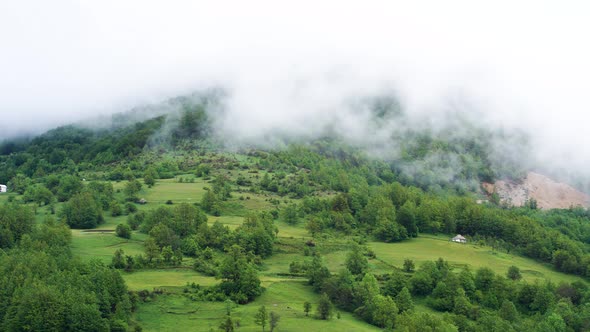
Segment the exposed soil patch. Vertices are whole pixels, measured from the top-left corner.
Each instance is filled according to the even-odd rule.
[[[533,199],[537,201],[537,206],[542,209],[561,208],[568,208],[572,206],[590,207],[590,196],[564,183],[557,182],[548,177],[538,173],[532,172],[528,172],[526,177],[520,182],[499,180],[495,184],[483,183],[482,188],[490,195],[496,192],[499,196],[501,201],[513,206],[523,206],[527,200]]]

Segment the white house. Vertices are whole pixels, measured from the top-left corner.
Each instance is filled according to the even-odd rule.
[[[453,242],[462,243],[466,243],[467,241],[467,239],[461,235],[459,234],[457,235],[450,240]]]
[[[0,193],[7,192],[7,186],[5,185],[0,184]]]

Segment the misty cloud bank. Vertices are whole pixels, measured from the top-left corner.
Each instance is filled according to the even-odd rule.
[[[588,174],[585,167],[590,161],[590,139],[586,132],[590,107],[590,46],[585,42],[590,8],[585,2],[534,1],[477,3],[457,0],[444,2],[416,1],[411,4],[393,1],[321,2],[302,1],[283,3],[260,1],[242,3],[219,1],[159,3],[106,1],[91,3],[25,1],[3,4],[0,13],[0,126],[0,139],[26,133],[37,133],[60,124],[102,117],[101,125],[109,125],[109,115],[141,105],[157,105],[171,97],[220,86],[227,94],[218,110],[217,131],[231,143],[268,144],[285,136],[316,138],[332,131],[380,156],[397,153],[389,138],[405,128],[428,128],[435,131],[466,127],[468,123],[503,130],[507,135],[522,132],[529,136],[530,156],[524,155],[517,139],[500,140],[493,148],[501,160],[525,158],[535,167]],[[366,100],[375,96],[393,96],[408,117],[375,123]],[[151,109],[153,115],[163,109]]]

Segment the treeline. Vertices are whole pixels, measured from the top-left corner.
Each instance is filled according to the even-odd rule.
[[[31,178],[41,177],[47,174],[58,172],[72,173],[79,169],[91,168],[93,164],[102,165],[134,157],[141,153],[148,140],[162,125],[164,118],[160,117],[124,128],[98,131],[74,126],[59,127],[33,139],[18,151],[5,148],[0,159],[2,170],[0,174],[0,181],[5,183],[18,174]]]
[[[479,190],[480,181],[492,182],[496,179],[505,177],[520,179],[525,174],[525,170],[517,160],[511,160],[507,157],[491,161],[490,156],[497,155],[500,151],[492,151],[492,142],[516,140],[523,148],[527,146],[525,137],[507,137],[502,133],[494,133],[474,128],[469,130],[462,130],[460,135],[451,129],[435,133],[428,130],[406,130],[393,136],[390,143],[392,151],[374,152],[381,157],[369,157],[367,150],[371,152],[371,147],[354,147],[341,143],[341,139],[327,137],[305,144],[290,144],[283,150],[268,152],[254,151],[249,154],[260,158],[259,166],[272,172],[281,172],[294,173],[298,170],[306,170],[306,178],[328,190],[347,191],[360,183],[366,182],[370,185],[376,185],[380,183],[397,181],[405,185],[412,185],[427,191],[439,194],[449,192],[462,195]],[[301,190],[293,191],[301,196]],[[520,155],[525,155],[527,151],[522,151]]]
[[[483,240],[502,250],[515,252],[542,262],[550,263],[559,271],[590,277],[590,257],[587,246],[590,240],[590,214],[587,209],[575,208],[563,210],[541,211],[530,205],[524,208],[508,208],[491,203],[478,204],[472,195],[460,195],[454,190],[429,190],[397,182],[401,177],[395,170],[383,162],[367,159],[352,150],[319,143],[308,147],[294,146],[284,151],[273,153],[250,153],[260,159],[257,166],[268,171],[258,182],[251,185],[252,190],[262,190],[300,197],[302,188],[309,192],[297,206],[285,206],[281,208],[281,218],[288,223],[303,223],[312,235],[333,230],[355,235],[372,236],[379,240],[387,242],[400,241],[422,233],[439,234],[462,234]],[[313,194],[332,190],[335,194],[330,199]]]
[[[21,175],[16,176],[11,182],[15,192],[23,194],[19,202],[26,203],[35,203],[39,206],[49,206],[50,214],[55,214],[72,228],[85,229],[94,228],[104,221],[103,213],[110,210],[114,217],[124,212],[119,201],[115,199],[115,194],[112,183],[108,182],[91,181],[85,184],[78,176],[68,175],[59,176],[52,174],[43,178],[37,183],[33,184],[31,180]],[[137,199],[136,195],[143,186],[137,180],[127,181],[123,190],[126,200],[133,202]],[[125,212],[135,211],[136,207],[128,202],[125,206]],[[6,215],[10,215],[12,208],[6,207],[7,211]],[[60,210],[56,208],[58,202],[62,202]],[[15,201],[14,196],[10,196],[9,199]]]
[[[363,176],[371,185],[383,181],[390,182],[394,179],[406,185],[414,185],[426,190],[439,192],[449,190],[462,194],[477,189],[481,180],[490,181],[499,177],[518,178],[524,173],[519,161],[504,155],[493,159],[489,157],[501,155],[501,151],[491,149],[500,144],[522,147],[519,155],[524,155],[528,146],[526,137],[519,133],[494,132],[467,119],[459,119],[457,123],[449,123],[447,127],[436,130],[421,125],[393,126],[389,141],[380,143],[393,148],[358,145],[354,148],[342,143],[342,138],[333,134],[306,144],[291,144],[295,140],[285,139],[286,150],[255,153],[261,157],[260,166],[270,170],[282,170],[292,173],[293,167],[311,170],[310,179],[330,189],[344,191],[355,185],[357,178],[347,179],[350,175]],[[105,165],[130,163],[148,147],[158,151],[189,151],[219,148],[221,144],[212,129],[213,116],[208,109],[214,109],[222,96],[214,91],[200,95],[176,98],[161,106],[165,114],[148,120],[131,121],[142,117],[119,115],[113,116],[113,126],[108,129],[91,129],[74,126],[65,126],[50,131],[31,140],[16,140],[3,142],[0,146],[0,183],[5,183],[18,174],[31,178],[41,177],[45,174],[60,172],[72,174],[78,170],[103,170]],[[403,124],[407,119],[396,103],[383,103],[384,98],[377,98],[368,104],[376,127],[395,121]],[[374,151],[384,162],[369,160],[365,151]],[[296,189],[300,196],[307,194],[305,186]],[[356,170],[351,174],[349,166]]]
[[[512,266],[506,276],[498,275],[488,268],[479,268],[474,272],[468,269],[456,271],[443,259],[425,263],[415,272],[412,261],[406,260],[403,271],[399,269],[384,275],[374,275],[368,272],[367,251],[356,244],[347,256],[345,269],[336,274],[331,274],[324,264],[320,256],[316,254],[311,261],[296,264],[308,278],[310,286],[330,300],[322,319],[329,319],[334,311],[328,308],[333,305],[339,309],[352,312],[358,317],[372,324],[389,330],[416,331],[524,331],[587,331],[590,327],[590,309],[586,304],[590,295],[588,286],[582,282],[554,284],[549,282],[541,283],[530,283],[522,281],[518,267]],[[439,316],[416,312],[413,305],[418,301],[445,315]]]
[[[305,223],[305,227],[313,236],[334,230],[354,235],[371,236],[380,241],[389,242],[401,241],[416,236],[420,233],[441,234],[461,234],[488,241],[496,248],[530,257],[542,262],[550,263],[559,271],[590,277],[590,255],[587,250],[587,238],[585,237],[590,219],[586,210],[578,209],[546,212],[523,209],[504,209],[496,206],[476,203],[474,199],[468,197],[431,195],[415,187],[407,187],[395,182],[391,184],[352,189],[347,193],[341,193],[331,198],[305,197],[299,205],[283,207],[281,213],[283,220],[289,223]]]
[[[185,147],[185,142],[196,141],[206,139],[210,134],[210,120],[207,114],[205,107],[201,100],[193,100],[189,98],[180,98],[174,102],[174,107],[177,111],[150,119],[125,125],[115,124],[111,129],[91,129],[73,125],[60,127],[49,131],[28,141],[19,140],[2,142],[0,146],[0,183],[4,184],[20,174],[28,178],[36,179],[51,173],[60,173],[73,174],[81,170],[100,170],[106,165],[116,163],[131,162],[150,146],[165,146],[171,149]]]
[[[71,256],[70,249],[71,231],[66,225],[50,217],[38,226],[34,226],[34,213],[26,206],[15,204],[8,204],[0,207],[0,243],[3,250],[0,250],[0,315],[0,331],[126,331],[136,325],[130,318],[136,304],[136,296],[128,291],[119,272],[104,265],[97,261],[83,263]]]

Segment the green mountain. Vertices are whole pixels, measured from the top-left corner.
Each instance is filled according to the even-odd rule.
[[[276,136],[276,147],[251,142],[241,144],[217,129],[221,94],[180,97],[150,108],[116,115],[104,126],[71,125],[57,128],[32,139],[5,141],[0,145],[0,183],[7,183],[9,192],[0,194],[0,330],[16,330],[252,330],[266,328],[284,330],[372,330],[380,328],[408,331],[566,330],[583,331],[590,327],[588,276],[590,272],[590,212],[582,208],[538,210],[533,200],[520,208],[509,207],[493,195],[483,204],[480,183],[507,177],[517,179],[528,170],[513,154],[502,154],[498,147],[514,144],[526,155],[527,141],[525,135],[483,127],[463,116],[439,126],[416,125],[391,97],[364,100],[371,114],[368,127],[389,132],[384,139],[353,142],[329,127],[321,136],[310,138]],[[448,241],[459,233],[467,238],[466,245]]]

